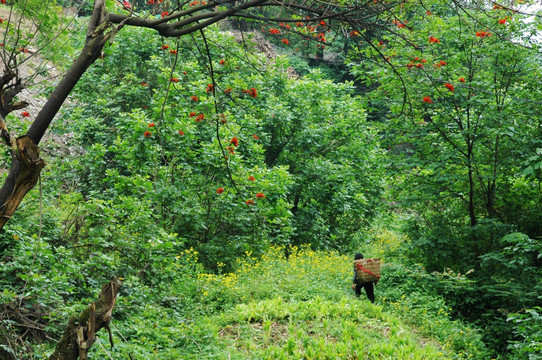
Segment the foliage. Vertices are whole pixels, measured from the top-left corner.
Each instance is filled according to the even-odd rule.
[[[514,341],[509,346],[512,350],[513,356],[518,359],[526,359],[533,360],[542,358],[542,319],[540,314],[541,308],[536,306],[535,308],[526,310],[522,313],[514,314],[507,319],[517,324],[515,327],[517,334],[521,337],[521,341]]]

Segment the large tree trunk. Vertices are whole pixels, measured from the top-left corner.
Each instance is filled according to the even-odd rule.
[[[63,336],[56,346],[54,352],[49,358],[49,360],[75,360],[79,358],[83,360],[87,359],[87,355],[90,348],[95,341],[95,333],[104,327],[108,329],[116,299],[121,285],[120,280],[114,279],[103,286],[98,299],[91,304],[77,317],[71,317],[66,328]]]
[[[51,95],[28,130],[27,135],[20,138],[15,142],[10,139],[5,123],[1,120],[0,125],[3,139],[11,146],[12,162],[9,173],[0,191],[0,230],[14,213],[24,197],[37,183],[41,170],[44,166],[44,162],[39,156],[38,144],[60,108],[78,81],[85,72],[100,56],[104,46],[114,34],[117,29],[111,26],[105,19],[105,11],[104,0],[95,0],[93,14],[89,23],[85,45],[81,52]]]

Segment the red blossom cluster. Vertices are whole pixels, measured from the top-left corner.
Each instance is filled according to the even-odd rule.
[[[178,130],[178,133],[182,136],[186,135],[185,134],[182,130]]]
[[[225,60],[223,59],[221,59],[219,63],[220,65],[224,65],[225,64]]]
[[[174,83],[179,82],[179,78],[173,77],[171,77],[170,80],[170,82],[176,82]]]
[[[200,114],[195,118],[195,122],[202,122],[200,121],[204,120],[204,114]]]
[[[26,111],[23,111],[21,114],[21,116],[26,117],[30,117],[30,113]]]
[[[255,177],[251,175],[251,176],[248,177],[248,181],[249,180],[253,182],[255,181]]]
[[[149,123],[148,126],[150,128],[155,127],[155,123]]]
[[[483,38],[492,36],[492,34],[488,32],[484,31],[477,31],[476,34],[477,37]]]
[[[439,63],[435,64],[436,67],[441,68],[441,67],[446,65],[448,64],[444,61],[442,59]]]
[[[234,145],[236,147],[238,146],[239,142],[237,137],[233,137],[230,141],[230,144]]]
[[[360,35],[361,34],[357,31],[354,30],[350,31],[349,36],[351,37],[355,37]]]
[[[148,131],[145,131],[143,135],[147,138],[152,136],[152,133],[151,132],[147,130]]]
[[[289,45],[289,40],[285,38],[284,38],[280,41],[283,41],[281,42],[287,45]]]
[[[193,95],[192,97],[191,95],[191,100],[195,102],[199,101],[199,98],[197,96]]]
[[[223,188],[219,188],[216,190],[217,194],[221,194],[225,191],[224,190]]]
[[[396,26],[400,28],[404,28],[406,27],[406,23],[407,23],[409,22],[405,20],[404,22],[403,22],[399,20],[393,20],[392,23],[396,25]]]
[[[163,18],[169,15],[170,13],[167,11],[165,11],[161,13],[161,17]]]
[[[214,85],[212,84],[208,84],[206,88],[206,93],[210,93],[214,92]]]
[[[465,78],[463,77],[461,77],[457,80],[460,82],[465,83]]]
[[[147,4],[150,5],[161,3],[165,2],[163,1],[165,0],[148,0]]]
[[[266,197],[263,193],[257,193],[256,196],[256,198],[260,198],[262,199]]]
[[[258,138],[259,140],[259,136],[255,134],[253,134],[253,138],[257,140]]]
[[[165,44],[164,43],[161,47],[162,50],[167,50],[169,47],[169,45]]]
[[[438,43],[436,44],[440,43],[440,40],[437,38],[433,36],[430,36],[429,39],[429,43]]]
[[[232,146],[228,146],[227,145],[226,150],[228,150],[230,154],[235,154],[235,150],[234,152],[235,148]]]
[[[425,63],[427,63],[427,60],[425,59],[421,59],[417,56],[413,58],[413,60],[414,61],[407,64],[407,68],[409,69],[413,67],[420,68],[418,69],[423,69]],[[417,64],[415,63],[414,62],[418,62]]]
[[[279,30],[275,28],[271,28],[270,30],[269,28],[269,32],[272,34],[280,34],[280,30]]]
[[[248,200],[247,200],[244,202],[248,205],[254,205],[254,200],[250,199]]]
[[[429,96],[425,96],[424,98],[423,96],[423,101],[426,103],[432,104],[433,103],[431,98]]]
[[[453,85],[449,83],[445,83],[444,86],[453,93],[454,91],[454,87]]]
[[[179,52],[177,50],[173,49],[169,51],[171,52],[170,53],[175,55]]]
[[[246,93],[250,95],[251,97],[256,98],[257,96],[257,90],[253,87],[251,87],[251,88],[247,90],[243,90],[243,93]]]
[[[327,41],[325,37],[325,34],[323,33],[318,33],[320,34],[316,35],[316,37],[318,40],[322,42],[326,42]]]
[[[499,18],[498,23],[502,25],[505,24],[506,24],[507,19],[506,17],[502,19],[500,19]]]
[[[287,29],[291,29],[291,26],[288,24],[283,23],[285,22],[281,22],[280,21],[279,26]]]
[[[233,89],[230,87],[226,88],[226,90],[225,88],[224,93],[229,95]]]

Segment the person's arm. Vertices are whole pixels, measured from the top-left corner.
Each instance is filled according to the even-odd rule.
[[[354,289],[356,285],[357,275],[357,273],[355,268],[354,266],[353,275],[353,281],[352,288]]]

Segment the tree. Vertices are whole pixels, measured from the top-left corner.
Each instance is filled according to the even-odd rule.
[[[4,120],[0,125],[4,142],[12,149],[12,164],[8,175],[0,191],[0,229],[4,225],[15,211],[26,194],[35,186],[44,163],[40,158],[38,145],[62,105],[83,74],[101,55],[105,45],[114,40],[115,36],[125,25],[155,29],[160,36],[169,37],[181,37],[204,29],[208,26],[226,18],[235,17],[261,21],[283,22],[288,23],[297,22],[308,23],[333,20],[340,24],[346,24],[351,27],[363,27],[375,16],[389,8],[394,3],[384,5],[360,2],[350,3],[337,2],[325,5],[318,1],[294,3],[271,2],[264,0],[245,1],[241,2],[232,0],[222,1],[199,2],[188,4],[160,4],[144,17],[138,16],[132,8],[127,14],[108,12],[105,0],[96,0],[90,17],[84,45],[76,59],[53,91],[24,136],[16,138],[10,132]],[[5,72],[0,82],[0,92],[4,95],[0,111],[3,118],[12,111],[22,108],[25,104],[14,102],[15,96],[25,87],[18,75],[17,65],[20,51],[24,52],[19,36],[9,44],[13,47],[4,51],[4,62]],[[27,3],[16,5],[26,15]],[[261,15],[261,9],[269,9],[270,15]],[[35,10],[34,15],[40,16],[39,12]],[[155,14],[160,13],[160,17],[156,19]],[[47,4],[43,10],[47,13]]]
[[[473,9],[457,7],[451,14],[450,7],[435,3],[425,8],[407,8],[396,14],[396,23],[402,39],[385,37],[375,42],[374,54],[386,57],[394,70],[376,68],[364,76],[370,82],[378,82],[379,91],[374,94],[376,103],[386,97],[390,100],[384,106],[389,109],[389,131],[386,135],[390,155],[394,156],[394,166],[401,174],[392,185],[418,217],[419,223],[435,231],[427,245],[432,255],[429,260],[437,268],[459,264],[468,267],[477,264],[477,257],[491,249],[493,236],[484,236],[485,226],[497,222],[515,223],[507,203],[517,179],[523,177],[522,163],[536,151],[530,139],[536,139],[539,131],[537,116],[533,111],[541,94],[537,85],[540,78],[537,47],[531,36],[533,24],[526,23],[517,11],[497,6],[487,9],[486,14],[479,14]],[[469,229],[459,230],[470,232],[467,243],[450,253],[448,246],[459,236],[449,229],[460,229],[466,223]],[[369,64],[365,62],[355,71],[359,73]],[[434,253],[435,248],[443,252],[441,257]],[[536,185],[532,182],[531,189],[536,192]]]

